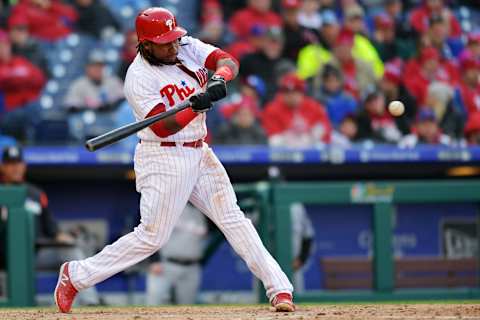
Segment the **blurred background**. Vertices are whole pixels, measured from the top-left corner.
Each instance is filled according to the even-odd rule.
[[[203,0],[5,0],[0,2],[0,145],[2,152],[0,199],[0,305],[51,305],[60,262],[90,256],[134,227],[139,221],[132,160],[137,140],[134,136],[92,154],[83,148],[85,140],[135,120],[123,95],[123,78],[136,53],[135,14],[149,6],[162,6],[171,10],[190,35],[225,49],[241,62],[239,77],[228,85],[228,96],[208,113],[208,141],[225,166],[237,191],[240,205],[257,226],[264,241],[294,282],[299,301],[453,298],[479,298],[480,106],[480,5],[478,1],[442,0]],[[195,209],[188,206],[168,245],[150,259],[84,292],[78,302],[83,305],[106,305],[184,303],[252,303],[266,298],[253,277],[216,228]],[[395,99],[405,103],[405,113],[397,118],[389,114],[386,106]]]

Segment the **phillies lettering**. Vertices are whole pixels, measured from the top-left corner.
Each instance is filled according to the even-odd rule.
[[[182,102],[184,100],[194,93],[195,89],[191,88],[187,85],[186,84],[182,87],[180,88],[175,84],[169,84],[165,86],[160,90],[161,97],[167,97],[169,105],[172,106],[175,104],[174,95],[176,93]]]

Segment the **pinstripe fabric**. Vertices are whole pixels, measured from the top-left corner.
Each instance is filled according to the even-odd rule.
[[[250,220],[246,218],[236,203],[236,197],[226,172],[222,165],[209,147],[199,149],[184,147],[162,147],[156,142],[144,142],[137,145],[135,156],[135,166],[137,190],[141,193],[140,207],[141,213],[141,223],[130,233],[122,237],[112,244],[107,246],[98,254],[85,260],[71,262],[69,266],[72,280],[76,288],[80,290],[90,287],[143,260],[155,252],[167,241],[180,214],[189,200],[218,226],[234,249],[246,262],[251,271],[263,282],[269,298],[279,292],[291,292],[293,289],[291,284],[276,262],[264,247]]]

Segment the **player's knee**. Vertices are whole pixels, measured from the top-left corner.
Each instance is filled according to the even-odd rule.
[[[153,252],[158,250],[165,243],[167,239],[165,232],[160,232],[146,224],[142,223],[135,229],[135,233],[138,237],[144,244],[145,248]]]

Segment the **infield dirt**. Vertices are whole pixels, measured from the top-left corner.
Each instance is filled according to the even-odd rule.
[[[447,320],[452,319],[480,319],[480,304],[354,304],[326,305],[300,305],[295,313],[274,313],[266,306],[194,306],[178,307],[174,306],[158,307],[134,307],[74,308],[71,314],[60,314],[53,308],[0,309],[0,320],[61,320],[65,319],[78,320],[124,320],[128,319],[139,320],[167,319],[172,320],[180,319],[185,320],[215,320],[220,319],[237,320],[252,319],[263,320],[272,319],[281,320],[300,319],[304,320],[311,319],[358,319],[367,320],[390,319],[404,319],[408,320],[421,319]]]

